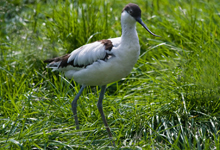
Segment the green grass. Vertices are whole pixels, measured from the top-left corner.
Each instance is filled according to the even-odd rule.
[[[137,25],[141,47],[141,54],[139,59],[130,75],[122,80],[108,85],[103,104],[105,114],[115,140],[117,149],[214,149],[220,150],[220,77],[219,73],[220,51],[220,2],[216,0],[184,0],[180,1],[166,0],[149,1],[135,0],[142,10],[142,19],[150,30],[162,37],[153,37],[138,24]],[[132,1],[101,1],[89,0],[72,2],[69,0],[56,2],[52,1],[30,1],[12,0],[0,2],[0,112],[0,149],[108,149],[112,146],[106,132],[96,105],[100,87],[88,87],[80,98],[78,106],[78,115],[80,123],[80,131],[75,130],[75,124],[71,109],[71,102],[81,87],[73,81],[66,80],[61,73],[55,72],[45,68],[44,59],[65,54],[82,45],[105,38],[121,36],[120,15],[123,6]]]

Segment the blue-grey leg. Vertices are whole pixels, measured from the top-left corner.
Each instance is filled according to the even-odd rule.
[[[79,97],[82,93],[84,89],[86,86],[84,85],[83,84],[80,90],[76,96],[75,97],[71,104],[72,108],[72,110],[74,117],[77,131],[79,128],[79,124],[77,114],[77,101]]]
[[[102,103],[106,89],[106,85],[103,85],[101,88],[101,90],[99,98],[97,105],[98,109],[100,113],[104,124],[109,135],[109,137],[112,141],[112,135],[109,127],[104,114],[103,109]],[[115,144],[113,140],[112,143],[113,141],[113,146],[115,146]]]

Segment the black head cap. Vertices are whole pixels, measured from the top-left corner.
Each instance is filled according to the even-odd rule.
[[[135,4],[131,3],[130,3],[126,5],[122,11],[123,13],[123,11],[127,11],[132,17],[136,18],[140,18],[141,16],[141,10],[139,6]]]

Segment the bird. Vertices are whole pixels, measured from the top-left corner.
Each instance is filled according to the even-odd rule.
[[[66,78],[73,79],[82,86],[79,91],[71,103],[73,115],[75,120],[76,129],[79,130],[79,123],[77,115],[77,101],[82,93],[86,86],[100,86],[101,90],[97,104],[97,106],[109,137],[111,140],[113,137],[111,131],[104,114],[102,105],[104,96],[106,89],[107,84],[117,81],[129,75],[138,59],[140,52],[140,48],[138,36],[136,29],[136,22],[142,25],[148,32],[154,36],[160,37],[150,31],[144,23],[141,18],[141,10],[138,5],[133,3],[128,3],[123,9],[121,15],[121,23],[122,33],[121,37],[105,39],[84,45],[74,50],[70,53],[63,56],[45,60],[44,62],[48,63],[47,68],[54,69],[51,71],[59,71],[63,72]],[[115,145],[114,142],[113,140],[113,145]]]

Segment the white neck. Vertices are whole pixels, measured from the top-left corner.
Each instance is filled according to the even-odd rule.
[[[138,36],[136,30],[136,20],[132,17],[125,11],[121,14],[121,23],[122,29],[121,44],[124,45],[139,44]]]

